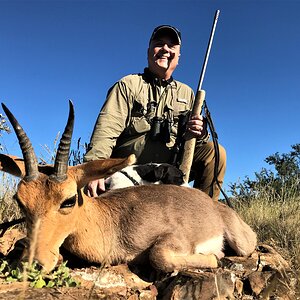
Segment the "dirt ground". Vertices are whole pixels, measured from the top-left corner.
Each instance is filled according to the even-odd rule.
[[[28,283],[18,282],[7,282],[0,275],[0,299],[14,300],[17,299],[37,299],[41,300],[46,299],[61,299],[65,300],[84,299],[127,299],[136,300],[140,299],[141,292],[148,295],[142,299],[155,299],[157,290],[151,291],[150,287],[151,283],[146,282],[141,279],[130,271],[126,265],[122,265],[103,269],[98,266],[89,265],[61,249],[64,260],[71,262],[67,265],[70,270],[70,275],[80,283],[79,287],[39,288],[31,288]],[[23,250],[21,241],[25,235],[17,229],[10,229],[0,235],[0,258],[11,261],[12,258],[18,260]]]
[[[12,300],[19,299],[48,299],[78,300],[85,299],[112,299],[117,300],[121,299],[136,300],[155,300],[159,294],[159,299],[203,299],[204,293],[208,295],[205,299],[257,299],[267,291],[277,299],[292,299],[288,294],[295,296],[293,291],[287,284],[292,282],[283,276],[289,269],[288,263],[270,246],[265,245],[256,250],[249,258],[235,257],[228,257],[221,261],[225,265],[215,270],[199,270],[199,273],[194,271],[187,276],[183,273],[174,277],[166,275],[156,281],[155,285],[151,282],[142,280],[142,276],[138,276],[130,271],[126,264],[104,268],[88,265],[80,260],[76,262],[76,258],[62,252],[63,257],[69,261],[70,275],[79,282],[81,286],[69,288],[64,287],[56,288],[30,288],[28,283],[17,282],[7,283],[4,278],[0,279],[0,299]],[[16,230],[10,230],[0,237],[0,253],[3,259],[11,255],[14,244],[23,236]],[[224,286],[224,297],[214,298],[215,294],[219,295],[221,286]],[[237,298],[233,295],[242,295],[242,291],[250,290],[246,294]],[[220,278],[220,285],[216,286],[216,278]],[[286,282],[281,289],[279,283]],[[283,267],[286,272],[279,271]],[[278,298],[278,292],[280,292],[280,297]],[[241,284],[240,289],[237,284]]]
[[[68,288],[46,288],[38,289],[34,288],[22,289],[22,284],[17,284],[13,283],[6,287],[1,286],[0,291],[0,299],[6,300],[27,299],[52,300],[63,299],[63,300],[86,299],[92,299],[90,300],[99,299],[129,299],[126,295],[119,294],[110,295],[106,295],[99,290],[95,289],[92,290],[84,287]]]

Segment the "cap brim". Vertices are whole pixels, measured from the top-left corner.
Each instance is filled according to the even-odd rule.
[[[150,42],[156,39],[158,39],[163,36],[167,36],[171,37],[175,44],[181,45],[181,39],[180,34],[175,28],[165,25],[167,26],[161,26],[153,31],[153,33],[150,39]]]

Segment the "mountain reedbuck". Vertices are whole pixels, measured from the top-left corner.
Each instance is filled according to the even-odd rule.
[[[91,180],[106,177],[123,168],[134,163],[135,158],[132,154],[129,158],[96,160],[68,168],[68,159],[74,120],[74,105],[70,102],[69,118],[58,147],[54,165],[38,165],[36,156],[30,141],[21,126],[4,104],[2,106],[14,129],[18,138],[24,159],[1,154],[0,169],[21,178],[15,197],[26,216],[27,232],[29,239],[35,236],[35,243],[31,243],[34,253],[34,257],[46,271],[52,270],[57,264],[59,256],[59,248],[62,246],[70,252],[81,258],[91,262],[115,264],[134,261],[146,256],[153,267],[164,272],[193,268],[217,267],[219,258],[224,256],[223,250],[225,242],[240,256],[248,256],[256,247],[256,235],[248,225],[242,221],[235,211],[223,204],[212,200],[209,196],[197,189],[172,185],[152,185],[123,188],[109,191],[95,198],[88,197],[83,191],[83,187]]]

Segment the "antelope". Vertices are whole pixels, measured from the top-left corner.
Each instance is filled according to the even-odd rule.
[[[17,188],[15,198],[26,216],[27,233],[29,241],[35,231],[34,258],[46,271],[51,271],[57,264],[61,246],[77,256],[90,262],[114,264],[129,263],[145,255],[156,271],[171,272],[194,268],[218,268],[219,259],[224,256],[224,247],[225,241],[240,256],[249,256],[256,247],[256,234],[238,215],[235,211],[220,202],[213,201],[208,195],[197,189],[172,185],[143,185],[112,190],[93,198],[84,194],[84,187],[88,182],[97,178],[104,178],[135,162],[135,157],[131,155],[125,158],[107,159],[91,161],[72,167],[67,166],[74,123],[74,107],[70,101],[68,120],[57,150],[54,165],[39,165],[31,143],[25,132],[8,108],[2,103],[3,108],[15,131],[22,151],[23,159],[13,156],[1,154],[0,163],[1,170],[21,178]]]

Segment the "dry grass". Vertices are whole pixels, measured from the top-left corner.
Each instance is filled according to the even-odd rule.
[[[263,243],[271,245],[288,261],[295,275],[295,277],[298,282],[297,287],[300,293],[300,230],[300,199],[296,197],[286,198],[283,202],[280,198],[275,201],[271,194],[267,197],[259,198],[246,203],[240,202],[237,200],[235,203],[235,207],[243,219],[255,230],[258,235],[258,240]],[[270,201],[270,197],[272,197],[272,201]]]
[[[16,191],[17,185],[19,181],[17,178],[2,172],[0,172],[0,223],[6,222],[11,220],[20,218],[23,216],[16,202],[13,198],[14,195]]]

